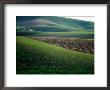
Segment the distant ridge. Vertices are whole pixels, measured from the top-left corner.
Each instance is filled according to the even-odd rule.
[[[46,32],[47,31],[54,32],[58,31],[61,32],[59,31],[63,32],[61,31],[65,32],[76,31],[83,31],[81,30],[89,31],[93,31],[94,29],[94,22],[81,20],[74,19],[62,17],[52,16],[18,16],[16,17],[17,25],[17,30],[19,26],[19,28],[30,28],[38,31],[42,31]],[[52,30],[49,30],[50,29]]]

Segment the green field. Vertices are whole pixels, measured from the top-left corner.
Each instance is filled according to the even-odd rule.
[[[57,46],[40,41],[27,38],[28,37],[18,36],[16,38],[16,71],[17,74],[94,74],[94,55],[92,54],[86,53],[75,51],[74,51]],[[62,33],[58,33],[56,32],[58,36],[58,34],[62,35]],[[74,34],[68,33],[69,35],[73,35]],[[47,33],[48,34],[53,34],[51,33]],[[67,33],[63,33],[63,35],[65,34]],[[44,34],[46,34],[46,33],[45,31]]]
[[[32,36],[45,37],[57,37],[70,38],[78,38],[89,39],[93,39],[94,37],[94,32],[88,32],[84,31],[74,32],[76,31],[72,32],[38,32],[34,31],[32,32],[26,31],[28,32],[24,31],[26,32],[21,31],[23,32],[17,32],[18,37],[19,35],[23,36],[21,35],[28,36],[26,35],[30,36],[28,35]]]
[[[67,16],[16,16],[16,74],[94,74],[94,26],[95,22],[91,21],[82,20],[76,19],[73,17],[68,18]]]
[[[51,36],[55,37],[53,36],[59,37],[63,37],[68,38],[68,37],[72,38],[70,37],[75,38],[94,38],[94,33],[92,32],[83,32],[85,31],[81,32],[80,31],[78,32],[45,32],[39,33],[38,37],[39,36],[49,36],[47,37]]]

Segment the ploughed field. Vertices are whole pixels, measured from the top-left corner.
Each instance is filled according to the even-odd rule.
[[[85,53],[89,53],[94,54],[94,40],[92,39],[86,39],[72,38],[64,38],[50,37],[29,37],[35,40],[37,40],[42,41],[47,43],[52,44],[63,47],[64,48],[69,49],[75,51],[73,50],[80,51]]]
[[[69,42],[70,45],[73,44],[75,45],[79,43],[74,43],[78,41],[77,39],[73,40],[73,39],[54,39],[50,38],[52,39],[45,38],[47,39],[41,38],[32,38],[20,36],[17,36],[16,39],[16,73],[19,74],[94,74],[94,55],[90,53],[93,53],[93,52],[88,51],[89,53],[85,53],[78,49],[78,50],[79,51],[75,50],[76,46],[71,47],[75,49],[69,49],[70,47],[67,42]],[[87,42],[88,42],[88,46],[90,43],[92,49],[93,45],[90,41],[83,40]],[[79,40],[80,43],[84,41]],[[78,47],[80,47],[79,45]],[[67,44],[64,44],[65,43]]]

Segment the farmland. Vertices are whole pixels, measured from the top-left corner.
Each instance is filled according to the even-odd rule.
[[[36,40],[38,40],[52,44],[63,47],[64,48],[69,49],[74,51],[74,50],[83,52],[88,53],[89,53],[93,54],[94,52],[94,40],[92,39],[86,39],[72,38],[63,38],[49,37],[29,37]]]
[[[16,74],[94,74],[94,22],[90,21],[78,20],[80,19],[67,18],[63,16],[16,16]]]
[[[17,36],[17,53],[16,51],[17,59],[17,74],[93,74],[94,72],[94,55],[86,53],[84,53],[76,51],[72,51],[68,49],[67,49],[57,46],[40,41],[31,39],[25,37]]]

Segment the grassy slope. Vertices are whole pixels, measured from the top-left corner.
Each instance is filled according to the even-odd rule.
[[[43,26],[36,26],[31,28],[36,31],[49,32],[65,32],[78,31],[87,31],[85,29],[81,28],[74,28],[76,27],[72,28],[74,27],[70,28],[72,27],[60,26],[62,25],[56,26],[51,26],[43,25],[45,26],[41,25]]]
[[[44,36],[51,37],[49,36],[55,37],[53,36],[58,37],[63,37],[70,38],[68,37],[73,38],[82,38],[93,39],[94,37],[94,32],[84,32],[81,31],[77,32],[42,32],[38,34],[35,35],[40,36]]]
[[[34,40],[24,37],[17,36],[17,53],[16,51],[17,57],[17,74],[25,74],[27,73],[32,74],[36,73],[35,74],[39,73],[40,74],[57,74],[55,73],[60,74],[89,74],[94,73],[94,56],[91,54],[83,53],[75,51],[73,51],[66,49],[53,45],[43,42],[35,40]]]
[[[18,37],[19,35],[23,36],[21,35],[25,36],[29,35],[36,36],[49,37],[59,37],[72,38],[79,38],[92,39],[94,38],[94,32],[85,32],[87,31],[81,32],[83,31],[75,32],[76,31],[72,32],[38,32],[34,31],[32,32],[26,31],[28,32],[24,31],[26,32],[20,31],[22,32],[17,32]]]
[[[78,31],[86,31],[86,29],[80,28],[75,28],[71,27],[73,28],[59,25],[58,26],[44,25],[38,25],[36,26],[30,26],[29,28],[33,29],[35,31],[50,32],[65,32]],[[17,27],[17,31],[25,31],[25,27],[21,27],[21,29],[18,25]],[[88,31],[88,30],[87,29],[87,31]],[[90,30],[89,29],[89,31],[90,31]]]
[[[94,29],[94,22],[87,21],[74,19],[62,17],[54,16],[17,16],[16,18],[17,22],[20,22],[20,24],[23,22],[27,23],[27,21],[30,21],[38,19],[47,20],[47,21],[55,23],[69,27],[73,27],[74,29],[74,27],[79,28],[90,29]],[[42,20],[41,22],[43,23]],[[17,25],[19,25],[18,23]]]

